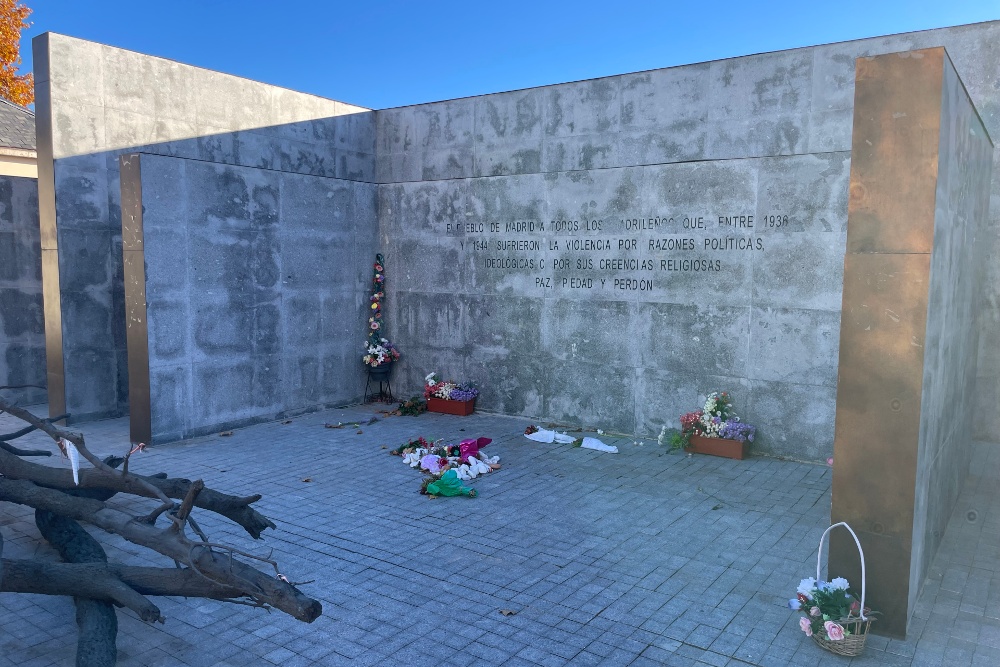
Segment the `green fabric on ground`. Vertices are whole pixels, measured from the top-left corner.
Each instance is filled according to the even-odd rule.
[[[448,470],[437,480],[427,485],[426,492],[430,495],[450,497],[462,495],[466,495],[470,497],[476,497],[477,494],[475,490],[465,486],[459,478],[454,470]]]

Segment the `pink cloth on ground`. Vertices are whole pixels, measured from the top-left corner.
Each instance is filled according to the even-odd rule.
[[[434,454],[427,454],[420,461],[421,467],[432,473],[436,473],[441,470],[440,457]]]
[[[481,437],[472,441],[472,439],[461,441],[459,445],[461,462],[467,462],[470,456],[474,458],[478,458],[479,450],[492,442],[491,438]]]

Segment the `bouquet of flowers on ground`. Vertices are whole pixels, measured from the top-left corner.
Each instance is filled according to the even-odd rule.
[[[702,409],[684,414],[680,416],[681,429],[670,438],[671,449],[679,449],[689,446],[691,436],[697,435],[709,438],[718,438],[736,440],[742,442],[754,442],[756,430],[754,426],[741,421],[734,411],[728,392],[713,392],[708,396]],[[660,444],[666,444],[667,428],[664,424],[658,439]]]
[[[809,577],[801,581],[795,598],[789,600],[789,607],[793,610],[802,612],[804,616],[800,620],[800,627],[807,636],[829,641],[838,642],[852,636],[852,627],[863,632],[867,630],[867,622],[862,625],[858,621],[869,621],[868,617],[877,613],[866,607],[862,611],[861,602],[849,589],[849,583],[846,579],[839,577],[828,582]]]
[[[460,483],[500,469],[500,456],[490,456],[481,450],[493,441],[485,437],[464,440],[455,444],[447,444],[442,440],[429,440],[423,437],[417,437],[390,451],[390,454],[401,456],[405,463],[427,475],[420,492],[432,495],[469,495],[475,498],[475,491],[464,487]]]
[[[442,381],[436,373],[430,373],[425,378],[424,395],[425,399],[434,398],[457,401],[468,401],[477,397],[480,393],[475,387],[468,383],[462,384],[452,381]]]

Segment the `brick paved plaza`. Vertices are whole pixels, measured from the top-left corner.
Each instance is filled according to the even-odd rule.
[[[151,628],[126,610],[119,613],[119,664],[126,667],[249,665],[593,665],[1000,665],[1000,504],[994,491],[1000,475],[1000,447],[977,444],[972,470],[918,604],[908,642],[871,637],[864,656],[852,660],[825,653],[805,638],[787,604],[800,579],[814,573],[817,540],[829,521],[831,472],[829,467],[763,458],[740,461],[667,453],[653,441],[602,437],[621,449],[618,455],[526,440],[524,419],[489,415],[390,417],[360,428],[324,429],[324,423],[368,421],[378,408],[365,405],[237,430],[231,437],[212,436],[158,447],[133,458],[132,471],[203,479],[211,487],[234,494],[264,493],[256,507],[279,525],[256,544],[237,527],[207,513],[195,513],[211,538],[275,557],[290,580],[316,580],[302,589],[323,603],[324,615],[309,626],[278,613],[201,599],[156,599],[168,622]],[[0,593],[0,667],[73,665],[77,638],[70,599]],[[480,497],[429,499],[418,494],[421,476],[386,451],[418,435],[455,441],[480,435],[494,438],[488,452],[502,456],[503,469],[472,482]],[[7,558],[23,558],[52,551],[40,539],[28,509],[4,503],[0,516]],[[129,436],[126,419],[83,424],[90,448],[99,454],[124,453]],[[110,560],[138,564],[170,565],[165,558],[103,534]],[[45,442],[34,434],[17,441],[20,446]],[[14,423],[0,415],[0,432]]]

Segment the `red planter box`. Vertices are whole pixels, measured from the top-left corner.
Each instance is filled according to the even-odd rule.
[[[475,399],[464,401],[447,400],[433,397],[427,399],[427,407],[428,411],[433,412],[465,416],[473,413],[474,409]]]
[[[686,447],[685,451],[742,460],[746,456],[748,447],[746,442],[742,442],[735,440],[716,438],[709,438],[698,435],[692,435],[690,439],[690,446]]]

